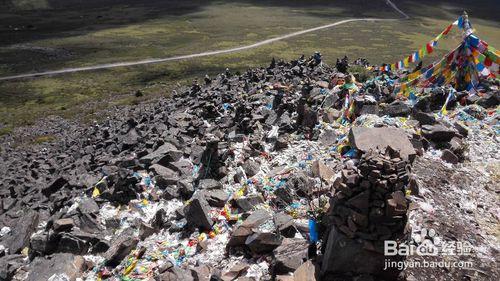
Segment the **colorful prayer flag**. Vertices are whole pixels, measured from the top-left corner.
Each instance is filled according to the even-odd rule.
[[[449,33],[453,26],[453,24],[450,24],[442,33],[442,35],[447,35]]]
[[[426,49],[427,54],[431,54],[433,51],[432,42],[428,43],[427,42]]]

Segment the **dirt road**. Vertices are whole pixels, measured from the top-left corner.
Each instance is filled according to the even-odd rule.
[[[34,73],[30,73],[1,77],[0,76],[0,81],[43,76],[77,72],[113,68],[157,63],[180,60],[187,59],[231,53],[255,48],[278,41],[316,31],[329,28],[348,23],[364,21],[368,22],[373,21],[394,21],[404,19],[409,19],[409,16],[398,8],[392,1],[387,0],[386,4],[392,7],[396,11],[404,17],[400,18],[389,19],[375,18],[356,18],[344,20],[333,23],[312,28],[296,32],[265,40],[248,45],[228,49],[209,51],[200,53],[176,56],[165,58],[155,58],[140,60],[139,61],[110,63],[84,67],[69,68],[57,70]]]

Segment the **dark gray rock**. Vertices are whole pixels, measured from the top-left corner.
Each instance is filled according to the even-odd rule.
[[[212,226],[213,222],[209,215],[210,208],[208,203],[206,199],[202,193],[195,193],[191,199],[191,201],[184,209],[185,216],[189,227],[197,227],[203,230],[210,230]]]
[[[195,191],[194,186],[192,183],[182,180],[178,182],[177,183],[178,187],[182,197],[186,200],[190,198],[194,192]]]
[[[244,171],[247,176],[248,177],[252,177],[257,174],[260,170],[260,164],[252,160],[247,160],[242,166]]]
[[[325,131],[321,133],[319,137],[319,141],[322,145],[327,146],[331,146],[337,143],[337,136],[334,130],[325,130]]]
[[[159,182],[161,187],[163,191],[163,198],[169,200],[181,197],[181,190],[180,186],[176,184],[172,184],[164,185],[163,180],[161,177],[156,179],[159,180],[156,182]]]
[[[137,146],[139,142],[139,138],[140,138],[136,130],[135,129],[131,129],[128,133],[121,137],[121,150],[127,150],[131,148],[137,147]]]
[[[429,140],[436,142],[447,142],[451,140],[455,135],[455,131],[440,124],[435,124],[437,125],[423,125],[422,128],[422,135]]]
[[[454,129],[458,131],[459,134],[463,137],[467,137],[469,132],[467,128],[461,124],[456,121],[453,124]]]
[[[167,167],[163,166],[159,164],[154,164],[150,166],[150,169],[155,175],[160,176],[165,180],[169,182],[174,182],[174,183],[179,180],[179,176],[178,173],[171,169]]]
[[[152,235],[157,232],[157,229],[156,229],[150,225],[144,224],[146,223],[141,222],[139,228],[139,238],[141,241]]]
[[[407,104],[402,101],[397,100],[387,105],[384,109],[384,113],[392,117],[406,117],[410,114],[411,110]]]
[[[412,117],[416,120],[422,125],[432,125],[436,123],[436,120],[433,114],[415,110],[415,111],[412,112]]]
[[[365,210],[369,208],[370,198],[370,190],[365,190],[367,191],[362,192],[348,200],[347,203],[355,208],[359,210]]]
[[[256,194],[254,195],[250,195],[243,197],[238,198],[235,202],[237,206],[245,212],[251,211],[254,207],[264,202],[264,198],[260,194]]]
[[[155,280],[160,281],[179,281],[177,280],[193,281],[198,280],[194,278],[194,273],[192,270],[188,269],[184,269],[177,267],[170,267],[169,269],[161,274],[155,278]]]
[[[172,144],[167,142],[159,147],[154,151],[150,153],[145,156],[141,157],[140,162],[147,165],[154,164],[159,164],[166,167],[169,163],[179,161],[183,155],[183,152],[177,149],[177,147]]]
[[[369,114],[378,115],[380,114],[380,110],[378,105],[374,104],[364,104],[359,111],[358,113],[357,111],[357,115],[361,116],[362,115]]]
[[[80,256],[76,256],[72,254],[66,253],[60,253],[49,256],[43,257],[36,257],[30,265],[28,275],[26,281],[32,281],[47,280],[51,277],[57,275],[66,275],[69,280],[74,280],[79,277],[86,268],[85,264],[85,260]]]
[[[476,105],[477,104],[485,108],[493,108],[497,107],[500,103],[500,91],[493,91],[495,92],[490,92],[486,93],[476,101]]]
[[[304,173],[300,171],[299,171],[289,176],[285,184],[285,191],[282,191],[289,194],[291,191],[295,191],[295,193],[302,197],[307,196],[305,195],[310,194],[311,190],[310,187],[314,185],[309,177]]]
[[[42,194],[43,194],[47,197],[50,197],[50,195],[63,188],[68,182],[65,178],[61,177],[59,177],[51,182],[50,184],[41,190]]]
[[[81,238],[71,233],[61,233],[60,236],[58,243],[57,252],[66,253],[70,253],[83,255],[87,253],[90,248],[90,243],[84,239]]]
[[[365,249],[362,241],[351,239],[341,233],[334,227],[332,227],[327,240],[321,270],[323,274],[330,273],[340,273],[355,272],[358,274],[364,273],[379,274],[383,271],[385,258],[384,253],[379,253]]]
[[[282,241],[279,236],[274,233],[262,232],[254,233],[247,237],[245,244],[253,253],[259,254],[263,254],[268,253],[272,251],[280,245]]]
[[[54,231],[59,232],[70,231],[74,226],[74,222],[72,218],[66,218],[62,219],[59,219],[54,222],[53,227]]]
[[[255,211],[249,216],[245,219],[241,225],[235,229],[233,231],[227,245],[229,247],[237,246],[241,246],[245,244],[247,237],[253,233],[253,229],[272,219],[271,214],[264,210],[260,209]]]
[[[99,213],[99,207],[95,201],[94,200],[94,199],[86,197],[81,200],[78,205],[78,211],[83,214],[95,214]]]
[[[453,164],[457,164],[459,162],[459,158],[451,151],[447,149],[444,149],[442,152],[442,154],[441,159],[446,162]]]
[[[206,199],[210,206],[215,207],[219,207],[221,208],[225,206],[225,204],[229,198],[229,194],[228,194],[223,190],[204,190],[203,193],[204,194]]]
[[[11,232],[7,235],[1,238],[1,242],[5,247],[9,249],[9,254],[16,254],[20,253],[23,248],[28,247],[30,242],[30,238],[32,234],[35,230],[38,224],[39,220],[39,214],[34,211],[28,211],[25,215],[18,219],[18,220]]]
[[[24,257],[24,256],[20,254],[18,255],[8,255],[1,257],[0,258],[0,280],[11,280],[17,269],[24,265],[25,264]]]
[[[295,238],[285,238],[280,246],[273,250],[274,256],[274,274],[284,274],[295,271],[299,266],[307,260],[308,256],[308,248],[309,244],[305,239]]]
[[[139,239],[130,236],[126,234],[124,234],[117,238],[112,244],[112,245],[104,255],[106,260],[105,264],[108,266],[115,267],[120,264],[123,259],[138,245]]]
[[[277,229],[282,236],[290,238],[295,236],[296,231],[295,224],[293,218],[289,215],[281,212],[274,215],[274,223]]]
[[[79,214],[72,216],[74,223],[77,227],[83,231],[91,233],[98,233],[102,229],[100,224],[97,220],[96,216],[92,214]]]
[[[219,181],[212,179],[203,179],[199,181],[198,186],[199,189],[208,190],[218,189],[222,189],[223,186],[222,185]]]
[[[40,254],[44,254],[48,253],[52,251],[56,245],[53,245],[53,243],[49,243],[49,237],[48,233],[43,232],[45,233],[38,233],[33,235],[30,240],[30,251],[34,251],[40,253]]]
[[[121,204],[127,204],[131,200],[137,198],[137,187],[138,179],[132,175],[129,171],[122,169],[111,175],[107,178],[109,188],[104,190],[100,190],[101,192],[100,198],[104,199]]]

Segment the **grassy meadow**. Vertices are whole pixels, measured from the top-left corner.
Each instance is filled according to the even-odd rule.
[[[272,1],[195,1],[180,0],[162,1],[158,0],[146,1],[90,0],[86,1],[68,0],[0,0],[5,9],[0,9],[0,76],[124,61],[167,57],[235,47],[348,18],[369,17],[392,18],[401,16],[380,0],[324,1],[318,0]],[[234,71],[267,65],[272,58],[292,59],[304,54],[308,55],[320,50],[328,63],[333,63],[337,57],[347,55],[351,58],[364,57],[373,63],[395,62],[420,47],[440,32],[466,8],[479,36],[494,46],[500,47],[500,22],[496,19],[499,12],[496,1],[394,1],[398,6],[411,16],[410,20],[391,22],[355,22],[281,41],[242,52],[163,63],[7,81],[0,82],[0,134],[9,132],[12,127],[31,124],[42,117],[52,114],[92,120],[101,109],[116,105],[127,105],[169,94],[174,89],[208,73],[212,75],[221,72],[227,67]],[[442,40],[437,51],[428,61],[436,58],[460,42],[460,34],[455,29],[448,38]],[[134,95],[139,90],[145,95],[138,97]]]

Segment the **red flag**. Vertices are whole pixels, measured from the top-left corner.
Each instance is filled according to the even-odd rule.
[[[409,63],[413,62],[413,55],[410,55],[408,58],[408,62],[411,62]]]
[[[446,35],[449,33],[453,26],[453,24],[450,24],[445,30],[445,31],[441,34]]]
[[[451,63],[452,59],[453,60],[455,53],[456,52],[451,52],[447,57],[447,62],[448,64]]]
[[[487,56],[484,62],[484,66],[485,65],[489,67],[492,65],[493,61],[488,57]]]
[[[426,47],[428,55],[429,53],[430,55],[433,51],[432,42],[428,43],[427,43]]]

